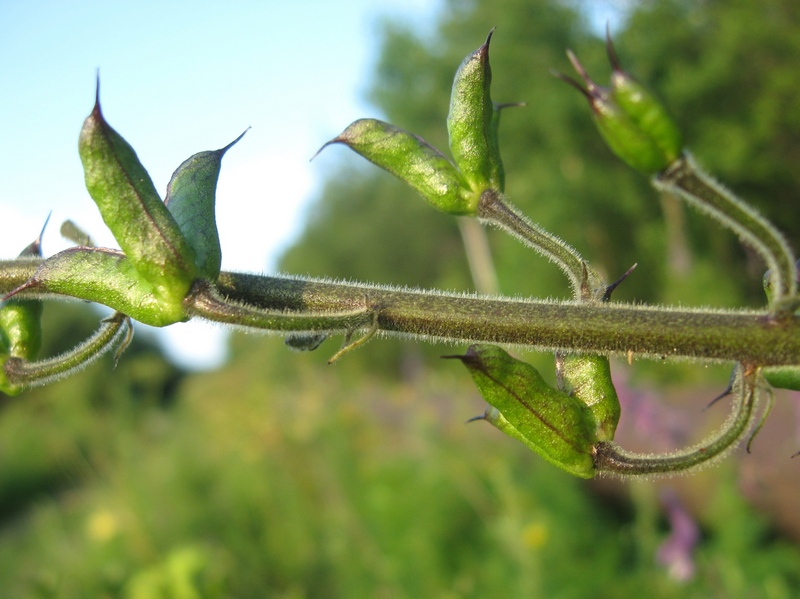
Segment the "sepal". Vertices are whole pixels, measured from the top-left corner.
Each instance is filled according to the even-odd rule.
[[[482,417],[507,434],[521,441],[549,462],[576,476],[591,479],[596,473],[591,452],[596,441],[593,416],[587,407],[578,399],[549,386],[534,367],[511,356],[501,348],[490,345],[471,345],[464,356],[449,356],[458,359],[467,367],[482,396],[491,406]]]
[[[366,159],[401,179],[421,194],[431,205],[444,212],[456,215],[475,215],[480,195],[472,192],[467,181],[457,167],[438,150],[416,135],[377,119],[361,119],[352,123],[338,136],[324,145],[319,151],[332,144],[342,143]]]

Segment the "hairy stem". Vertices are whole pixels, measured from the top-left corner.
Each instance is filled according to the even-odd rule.
[[[481,196],[478,208],[478,216],[483,223],[494,225],[515,237],[526,245],[547,258],[561,269],[570,281],[575,299],[592,300],[594,288],[603,286],[599,281],[590,281],[588,287],[584,276],[585,262],[577,250],[556,236],[540,228],[506,202],[498,192],[488,188]]]
[[[28,361],[13,357],[8,358],[4,366],[4,373],[10,384],[19,389],[41,386],[64,377],[83,368],[112,349],[118,348],[118,355],[129,344],[132,333],[130,318],[118,312],[102,322],[100,328],[90,337],[70,351],[56,357],[38,361]]]
[[[684,473],[710,464],[722,458],[734,449],[752,426],[759,398],[757,376],[754,372],[747,375],[740,373],[732,391],[734,399],[730,416],[718,431],[695,446],[674,453],[651,455],[628,452],[611,442],[601,442],[596,445],[594,451],[594,464],[599,473],[626,477],[635,476],[647,476]]]
[[[189,315],[232,325],[282,332],[305,332],[316,333],[334,331],[349,333],[374,321],[374,312],[370,308],[365,294],[343,302],[335,308],[331,309],[292,311],[278,305],[274,307],[257,307],[236,301],[219,292],[207,281],[197,280],[185,302]]]
[[[549,351],[560,350],[640,355],[659,358],[676,357],[750,363],[761,365],[800,364],[800,317],[795,316],[777,321],[764,312],[679,310],[609,303],[598,304],[515,300],[312,280],[231,273],[223,273],[217,283],[221,293],[233,300],[260,310],[321,314],[341,312],[363,304],[366,297],[371,310],[375,312],[378,332],[462,343],[481,342],[531,347]],[[204,317],[215,319],[213,313]]]
[[[771,278],[773,305],[779,309],[784,308],[792,310],[797,306],[784,306],[788,299],[792,303],[797,290],[795,260],[792,252],[782,235],[763,217],[752,208],[701,170],[691,157],[684,155],[663,172],[653,179],[654,186],[659,190],[681,197],[737,234],[740,239],[755,249],[762,257],[773,274]]]
[[[626,305],[610,302],[598,303],[537,301],[445,293],[287,277],[279,277],[223,272],[215,285],[197,284],[185,303],[189,315],[223,323],[284,333],[289,331],[350,333],[376,325],[377,333],[460,343],[482,342],[526,347],[549,351],[559,350],[661,358],[673,357],[728,362],[739,362],[761,366],[800,366],[800,316],[789,314],[779,318],[766,312],[693,310]],[[28,259],[0,262],[0,294],[7,293],[32,277],[42,260]],[[19,293],[17,299],[36,298],[35,289]]]

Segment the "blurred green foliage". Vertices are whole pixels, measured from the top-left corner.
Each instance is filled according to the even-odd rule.
[[[379,376],[354,376],[345,363],[325,369],[324,355],[288,353],[276,340],[237,336],[232,363],[216,372],[186,376],[151,361],[152,349],[137,347],[112,374],[106,361],[52,387],[6,402],[0,420],[1,455],[0,488],[18,490],[15,505],[4,502],[0,532],[0,583],[7,597],[125,597],[132,598],[259,597],[633,597],[791,597],[800,582],[800,547],[775,536],[771,523],[741,499],[733,468],[718,469],[700,514],[706,527],[696,554],[697,576],[684,584],[673,579],[653,558],[668,532],[653,485],[642,483],[629,500],[621,500],[551,467],[491,427],[463,422],[483,409],[482,401],[460,370],[432,371],[389,387]],[[20,471],[38,479],[38,485],[19,486]]]
[[[669,532],[655,484],[615,487],[577,480],[547,465],[521,445],[480,423],[462,424],[485,407],[463,370],[433,359],[453,349],[376,341],[328,369],[331,342],[312,354],[289,353],[279,340],[236,335],[229,364],[216,372],[187,374],[170,365],[140,334],[114,371],[108,358],[65,381],[0,402],[0,591],[3,597],[108,597],[188,599],[198,597],[392,597],[516,597],[791,598],[800,586],[800,548],[775,521],[743,500],[735,460],[693,479],[703,499],[692,506],[701,526],[694,579],[677,582],[655,559]],[[528,108],[506,112],[501,133],[510,196],[528,215],[572,243],[613,279],[637,260],[641,266],[619,291],[619,299],[736,305],[761,303],[759,270],[731,239],[670,200],[657,198],[644,180],[613,159],[591,126],[583,98],[550,76],[548,68],[568,69],[563,50],[570,46],[599,78],[606,65],[602,45],[578,10],[556,0],[451,1],[430,38],[389,23],[370,96],[388,120],[446,148],[445,118],[452,76],[460,60],[498,26],[492,49],[496,101],[528,101]],[[792,194],[800,187],[796,141],[800,136],[798,9],[794,0],[666,1],[637,3],[625,31],[613,32],[624,65],[662,95],[684,127],[690,146],[708,167],[779,223],[797,248],[798,215]],[[341,172],[329,180],[304,234],[281,263],[287,272],[464,290],[472,287],[456,223],[374,168],[350,167],[343,158]],[[563,297],[569,292],[559,272],[508,238],[490,235],[504,293]],[[84,307],[58,303],[45,309],[45,355],[56,354],[90,333],[99,318]],[[659,365],[664,379],[675,371]]]
[[[636,261],[640,269],[615,295],[616,299],[725,306],[764,305],[760,281],[765,266],[743,251],[734,236],[708,225],[708,220],[668,198],[659,198],[644,179],[612,156],[593,127],[583,97],[551,76],[550,69],[571,70],[563,51],[571,47],[602,84],[610,72],[603,43],[582,12],[590,3],[544,0],[447,1],[434,33],[422,35],[396,23],[385,23],[383,50],[368,94],[387,121],[418,134],[437,147],[447,147],[445,124],[452,78],[462,58],[481,44],[491,26],[497,26],[490,55],[493,74],[492,98],[498,102],[526,101],[529,106],[504,112],[500,134],[509,198],[534,220],[574,245],[612,281]],[[790,0],[750,0],[720,1],[661,0],[632,3],[624,30],[612,32],[623,66],[660,95],[683,129],[689,149],[717,176],[780,225],[794,248],[799,245],[800,218],[793,195],[800,185],[797,163],[800,115],[796,94],[800,86],[799,8]],[[389,176],[344,155],[341,162],[360,165],[357,170],[334,171],[306,231],[280,264],[286,271],[426,286],[470,288],[464,261],[451,250],[461,242],[452,220],[427,208],[412,190],[388,184]],[[569,290],[559,271],[512,240],[497,233],[491,237],[503,293],[567,297]],[[431,269],[430,254],[415,250],[439,244],[444,250],[436,264],[442,278]]]
[[[530,218],[574,246],[611,282],[637,262],[639,267],[614,294],[614,300],[717,307],[763,306],[766,302],[760,281],[766,267],[731,234],[671,197],[660,197],[644,178],[613,156],[595,130],[584,97],[551,75],[551,69],[571,71],[564,50],[571,48],[601,85],[611,76],[603,40],[588,22],[589,3],[545,0],[447,0],[436,29],[429,33],[417,33],[402,24],[385,22],[383,47],[368,94],[383,119],[419,135],[438,148],[448,147],[445,125],[453,76],[462,58],[481,44],[492,25],[497,27],[490,54],[493,75],[492,96],[496,102],[526,101],[529,106],[505,111],[500,126],[500,146],[506,168],[506,195]],[[623,67],[660,96],[683,130],[687,146],[707,169],[777,223],[792,247],[800,247],[800,215],[793,195],[800,186],[800,170],[795,168],[800,127],[800,105],[793,96],[800,87],[799,10],[792,0],[742,0],[728,1],[655,0],[629,4],[625,28],[612,33]],[[458,290],[473,289],[455,219],[431,209],[413,190],[343,149],[302,234],[278,265],[284,272]],[[559,270],[508,236],[491,229],[488,234],[502,294],[538,297],[569,297],[569,285]],[[378,350],[351,356],[369,368],[396,370],[405,350],[402,342],[389,341]],[[431,358],[438,353],[424,348],[413,350]],[[686,369],[675,380],[693,375]]]

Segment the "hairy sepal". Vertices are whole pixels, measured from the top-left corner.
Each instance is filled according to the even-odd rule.
[[[598,355],[569,354],[557,356],[557,371],[560,389],[581,401],[591,412],[595,425],[595,434],[598,441],[613,441],[621,413],[621,406],[611,377],[609,360],[606,356]]]
[[[24,291],[28,294],[43,295],[53,294],[74,297],[102,304],[151,326],[161,327],[183,321],[188,318],[182,302],[163,301],[164,290],[141,279],[134,262],[120,251],[103,248],[76,247],[59,252],[43,262],[29,281],[11,292],[10,296]]]
[[[194,253],[198,276],[214,281],[218,278],[221,266],[221,249],[215,215],[216,190],[222,159],[226,152],[244,136],[245,132],[223,148],[213,151],[206,151],[195,154],[180,165],[173,174],[167,188],[165,203]]]
[[[194,252],[171,213],[165,206],[155,188],[151,179],[132,148],[104,119],[98,100],[82,128],[79,140],[79,151],[84,169],[86,187],[97,206],[104,221],[134,268],[137,278],[153,287],[163,300],[178,304],[182,301],[197,273]]]
[[[399,178],[420,193],[431,205],[444,212],[456,215],[476,215],[479,195],[473,192],[462,174],[451,161],[435,148],[416,135],[377,119],[361,119],[352,123],[338,136],[324,145],[322,149],[332,144],[342,143],[366,159]]]
[[[483,417],[507,434],[521,441],[549,462],[576,476],[591,479],[595,474],[591,450],[596,442],[593,417],[587,407],[576,398],[550,387],[533,366],[512,357],[501,348],[490,345],[472,345],[463,356],[455,356],[467,367],[482,396],[492,408]]]
[[[488,187],[503,192],[504,184],[504,175],[497,136],[500,107],[494,107],[490,94],[492,76],[489,60],[489,47],[493,31],[492,29],[483,45],[464,59],[456,73],[453,84],[447,124],[451,152],[456,163],[474,191],[480,193]]]

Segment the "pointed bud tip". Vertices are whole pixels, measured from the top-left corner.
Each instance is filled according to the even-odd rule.
[[[95,103],[91,114],[97,118],[102,120],[102,114],[100,102],[100,73],[98,68],[96,72],[96,80],[95,99]]]
[[[494,109],[499,111],[507,108],[518,107],[527,107],[527,102],[511,102],[507,103],[494,103]]]
[[[593,98],[589,91],[580,83],[571,77],[561,72],[554,69],[550,69],[551,75],[562,81],[566,83],[578,91],[585,96],[587,100],[591,103],[593,100]]]
[[[40,232],[36,239],[27,246],[19,255],[19,257],[42,257],[42,238],[52,215],[52,211],[50,211],[47,216]]]
[[[578,74],[585,82],[589,83],[590,79],[586,71],[583,66],[580,62],[575,54],[571,49],[567,49],[566,52],[567,57],[574,69]]]
[[[585,90],[570,78],[565,76],[561,76],[562,79],[583,91],[588,98],[592,101],[602,98],[604,94],[607,90],[593,81],[574,53],[568,48],[566,52],[568,58],[573,67],[585,84]]]
[[[607,21],[606,26],[606,50],[609,62],[614,72],[622,73],[622,68],[615,49],[613,43],[610,32],[610,25]]]
[[[480,349],[477,345],[473,344],[466,351],[464,355],[452,355],[442,356],[443,359],[454,359],[458,360],[466,367],[470,370],[484,371],[486,367],[481,354]]]
[[[493,27],[492,27],[488,34],[485,43],[484,41],[484,46],[488,49],[489,46],[493,35],[497,27],[495,26]]]
[[[707,404],[703,410],[706,411],[717,403],[722,399],[732,394],[733,390],[733,385],[734,384],[730,383],[723,392],[718,395]]]
[[[309,162],[313,161],[324,149],[331,145],[338,143],[344,143],[340,136],[336,137],[324,143],[314,154],[310,159]]]
[[[225,154],[228,150],[240,141],[251,128],[249,125],[240,135],[231,142],[222,148],[216,151],[221,156]]]
[[[449,359],[458,360],[464,362],[468,356],[464,355],[444,355],[439,357],[442,359]]]
[[[637,267],[639,263],[634,263],[620,278],[606,287],[605,292],[602,299],[604,301],[609,301],[612,293]]]
[[[486,420],[486,412],[483,412],[485,413],[472,417],[465,421],[465,425],[466,424],[480,420]]]

